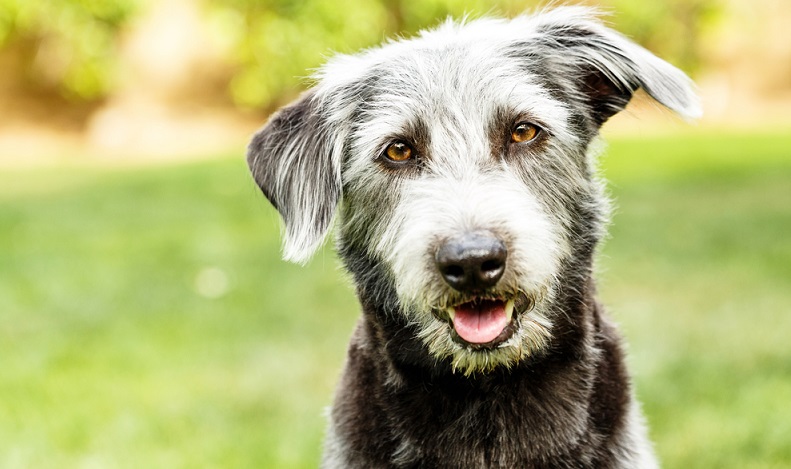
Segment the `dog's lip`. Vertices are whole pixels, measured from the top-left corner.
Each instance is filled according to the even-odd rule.
[[[522,314],[531,309],[534,303],[526,293],[520,292],[515,295],[508,297],[474,297],[461,302],[456,303],[444,309],[445,314],[450,326],[453,340],[466,346],[474,350],[489,349],[495,348],[511,338],[518,328],[518,323],[517,318]],[[490,302],[501,303],[506,317],[506,322],[499,334],[491,340],[484,343],[470,342],[461,337],[454,326],[454,321],[456,314],[456,307],[484,302]]]
[[[511,295],[494,296],[488,295],[474,296],[454,303],[443,309],[446,314],[448,319],[452,320],[455,313],[455,308],[463,304],[484,301],[499,301],[513,306],[512,310],[506,312],[510,314],[509,320],[527,311],[533,307],[534,302],[525,292],[519,291],[518,293]]]

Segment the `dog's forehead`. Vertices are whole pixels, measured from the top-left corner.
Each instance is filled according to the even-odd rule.
[[[432,34],[413,40],[388,44],[374,54],[370,51],[359,56],[338,58],[324,72],[322,89],[327,90],[332,83],[344,81],[346,89],[353,89],[354,102],[339,107],[349,115],[353,113],[358,130],[353,135],[360,154],[375,155],[378,148],[390,139],[404,137],[417,128],[429,135],[432,146],[439,145],[450,151],[453,145],[481,144],[479,155],[483,156],[492,127],[502,125],[498,120],[511,120],[527,117],[554,133],[566,133],[569,112],[566,104],[555,98],[547,85],[547,76],[530,69],[529,59],[515,56],[509,42],[502,39],[481,37],[476,42],[454,30],[443,33],[441,41]],[[352,73],[347,70],[356,70],[354,78],[333,76],[334,73]]]
[[[417,49],[412,53],[395,57],[371,70],[375,78],[371,83],[364,107],[385,114],[421,115],[436,119],[456,113],[462,113],[468,117],[479,116],[486,119],[497,110],[504,108],[516,112],[542,111],[549,114],[564,106],[553,98],[542,82],[542,78],[526,69],[523,62],[518,61],[503,52],[467,44],[453,46]]]
[[[355,55],[338,55],[330,59],[317,73],[319,95],[331,95],[339,90],[370,91],[361,95],[368,99],[378,97],[389,102],[414,103],[428,105],[440,103],[445,107],[454,104],[475,106],[481,103],[509,102],[552,111],[552,101],[546,89],[547,70],[541,70],[541,77],[534,72],[538,69],[528,56],[541,49],[541,38],[546,33],[538,32],[537,23],[531,18],[520,17],[510,20],[484,18],[468,22],[456,23],[450,20],[438,28],[422,31],[417,37],[390,42]]]

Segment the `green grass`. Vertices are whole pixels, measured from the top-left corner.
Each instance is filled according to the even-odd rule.
[[[602,295],[630,338],[630,361],[659,452],[667,468],[789,468],[791,462],[791,237],[791,136],[756,135],[737,137],[711,135],[668,139],[615,142],[605,164],[619,206],[607,245],[600,260]]]
[[[130,171],[68,167],[0,173],[0,468],[82,467],[135,468],[146,467],[315,467],[319,459],[324,419],[358,309],[349,284],[330,250],[323,250],[305,269],[279,261],[278,218],[253,187],[241,157],[212,162]],[[791,468],[791,136],[708,134],[612,141],[602,162],[618,205],[610,235],[598,261],[601,296],[623,328],[630,345],[629,360],[658,451],[666,468]]]

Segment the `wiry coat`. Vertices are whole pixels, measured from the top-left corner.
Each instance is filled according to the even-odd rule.
[[[252,141],[247,157],[255,179],[285,220],[285,258],[305,262],[324,238],[336,217],[338,253],[355,280],[363,313],[351,341],[347,362],[332,410],[323,463],[325,467],[388,467],[651,468],[656,464],[630,387],[617,332],[596,302],[591,274],[594,253],[608,216],[608,203],[595,171],[593,150],[601,124],[624,107],[638,88],[686,118],[699,113],[691,82],[678,70],[600,24],[588,9],[561,8],[508,21],[485,19],[462,24],[449,22],[416,38],[389,43],[356,56],[336,56],[319,72],[317,86],[274,116]],[[461,233],[486,233],[507,249],[507,261],[495,284],[473,291],[452,287],[437,268],[438,248]],[[454,328],[454,307],[490,300],[511,308],[513,316],[496,341],[482,345],[463,340]],[[406,142],[413,153],[406,162],[395,162],[384,156],[392,142]],[[516,125],[527,122],[538,132],[528,143],[508,139]]]

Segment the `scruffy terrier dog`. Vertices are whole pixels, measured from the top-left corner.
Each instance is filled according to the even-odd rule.
[[[653,468],[657,464],[632,391],[617,330],[595,300],[592,259],[608,217],[608,202],[596,173],[594,148],[601,125],[624,107],[639,87],[664,106],[689,119],[700,113],[692,82],[680,71],[600,23],[592,10],[568,6],[510,20],[482,19],[461,23],[450,21],[415,38],[391,42],[358,55],[334,57],[318,72],[316,86],[272,118],[249,145],[248,162],[256,181],[285,222],[284,258],[305,263],[335,224],[339,256],[353,276],[362,310],[332,409],[322,466],[352,468]]]

